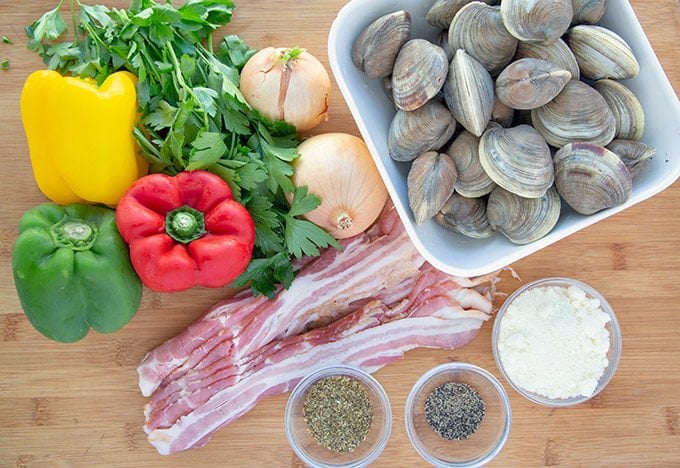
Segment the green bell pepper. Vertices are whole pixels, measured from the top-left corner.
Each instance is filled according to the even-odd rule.
[[[63,206],[52,204],[42,204],[25,213],[20,220],[18,237],[13,250],[12,263],[15,285],[24,312],[31,324],[46,337],[59,342],[75,342],[86,336],[90,328],[102,333],[109,333],[119,330],[134,316],[141,302],[142,284],[131,264],[127,245],[118,232],[115,221],[115,211],[107,208],[82,204]]]

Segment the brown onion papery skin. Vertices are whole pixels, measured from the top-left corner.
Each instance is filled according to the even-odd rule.
[[[250,105],[271,120],[283,120],[295,126],[297,131],[306,131],[327,120],[331,86],[330,76],[325,68],[314,56],[304,51],[285,65],[280,57],[289,49],[268,47],[254,54],[242,69],[240,77],[240,89],[246,100]]]
[[[292,179],[296,186],[307,186],[309,192],[318,196],[321,201],[319,207],[304,215],[305,218],[325,229],[337,239],[351,237],[364,231],[377,219],[387,200],[387,192],[379,172],[364,141],[353,135],[342,133],[326,133],[311,137],[303,142],[298,148],[300,155],[294,162],[295,172]]]

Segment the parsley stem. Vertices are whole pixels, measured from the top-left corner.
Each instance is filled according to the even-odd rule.
[[[190,95],[193,99],[195,106],[199,107],[201,112],[203,115],[203,122],[206,129],[210,128],[210,122],[208,113],[200,100],[191,87],[187,85],[183,77],[180,64],[174,49],[171,44],[167,44],[166,49],[169,53],[170,57],[173,61],[175,76],[178,84],[186,94]],[[184,100],[186,96],[179,95],[180,99]]]
[[[73,28],[74,41],[76,46],[79,45],[80,40],[78,32],[78,25],[76,17],[75,10],[74,0],[70,0],[70,6],[71,16]]]

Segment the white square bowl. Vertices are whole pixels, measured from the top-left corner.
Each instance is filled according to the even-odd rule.
[[[472,239],[445,229],[432,220],[417,226],[408,203],[406,179],[410,163],[396,162],[389,155],[387,144],[388,128],[396,111],[382,88],[380,80],[370,80],[352,63],[351,50],[355,39],[365,27],[382,15],[402,9],[408,11],[412,18],[412,37],[434,40],[440,31],[426,23],[424,17],[433,0],[351,0],[339,12],[330,29],[328,44],[330,65],[339,87],[382,176],[392,199],[410,237],[425,259],[435,267],[450,274],[469,276],[481,275],[506,266],[599,221],[615,214],[658,193],[672,184],[680,175],[680,103],[640,25],[628,0],[609,0],[607,11],[600,24],[612,30],[624,38],[631,47],[640,64],[640,74],[635,78],[623,82],[638,96],[646,115],[646,129],[642,141],[656,147],[658,153],[634,180],[632,197],[624,204],[589,216],[580,215],[563,203],[561,216],[555,228],[545,237],[528,245],[515,245],[497,233],[487,239]]]

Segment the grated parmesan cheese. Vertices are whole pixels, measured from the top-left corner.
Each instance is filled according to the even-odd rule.
[[[543,286],[530,289],[519,295],[506,310],[499,328],[498,353],[508,377],[517,385],[529,391],[551,398],[567,398],[592,395],[608,364],[607,354],[610,346],[609,333],[605,327],[611,318],[601,309],[599,299],[590,298],[580,287]]]

